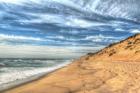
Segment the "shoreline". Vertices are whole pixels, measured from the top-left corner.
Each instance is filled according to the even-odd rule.
[[[0,89],[0,93],[3,93],[7,91],[11,90],[15,88],[17,88],[24,85],[37,81],[41,79],[54,72],[67,66],[72,62],[70,60],[70,62],[57,67],[47,72],[42,73],[28,77],[28,78],[20,80],[18,80],[11,82],[7,85],[5,85],[1,88]]]
[[[27,78],[22,80],[18,80],[11,82],[7,85],[2,86],[2,88],[0,88],[0,93],[3,92],[10,90],[19,86],[21,86],[28,83],[35,81],[44,77],[44,75],[45,77],[47,73],[48,74],[52,72],[48,72],[46,73],[42,73],[37,75],[31,76]]]

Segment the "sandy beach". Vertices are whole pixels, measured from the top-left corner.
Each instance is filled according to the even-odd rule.
[[[89,54],[78,59],[73,62],[67,66],[66,66],[47,75],[37,80],[22,85],[6,91],[2,93],[140,93],[140,67],[140,52],[138,52],[140,48],[139,46],[139,42],[140,34],[139,34],[132,37],[127,38],[127,39],[120,42],[112,45],[100,51],[95,54]],[[128,43],[128,42],[132,42],[133,43]]]
[[[138,77],[140,74],[140,67],[139,69],[140,64],[138,62],[134,63],[130,62],[129,63],[125,62],[125,64],[123,64],[120,62],[101,63],[96,62],[94,65],[94,69],[88,66],[85,67],[87,68],[84,68],[78,64],[82,64],[79,62],[76,63],[72,64],[57,71],[49,74],[35,81],[30,82],[4,92],[2,93],[121,93],[125,92],[126,93],[130,93],[127,91],[134,91],[133,89],[134,87],[135,91],[139,91],[139,87],[138,89],[136,89],[140,84],[139,82],[140,78]],[[129,87],[131,89],[126,89]],[[123,91],[124,92],[119,92],[119,91]],[[131,92],[134,93],[138,93],[136,92]]]

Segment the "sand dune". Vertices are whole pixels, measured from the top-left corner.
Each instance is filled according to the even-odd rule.
[[[102,50],[97,53],[89,53],[88,55],[84,56],[79,59],[74,61],[73,63],[50,74],[38,80],[18,87],[5,92],[3,93],[140,93],[140,34],[136,35],[128,38],[127,39],[115,44],[109,46]]]

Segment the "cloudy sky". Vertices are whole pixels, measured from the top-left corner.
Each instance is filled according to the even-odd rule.
[[[126,1],[118,0],[114,1],[114,0],[59,0],[0,0],[0,58],[12,57],[16,58],[17,57],[25,57],[52,58],[58,58],[77,57],[85,54],[89,52],[94,52],[106,46],[111,43],[117,42],[123,39],[136,33],[140,33],[140,14],[139,7],[140,1],[134,0],[124,0]]]

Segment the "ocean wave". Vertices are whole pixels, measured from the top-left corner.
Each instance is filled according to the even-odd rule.
[[[1,63],[0,62],[0,67],[2,67],[6,65],[7,64]]]
[[[62,60],[62,63],[59,63],[59,61],[56,65],[56,61],[52,66],[42,67],[36,68],[38,67],[6,67],[0,68],[0,86],[3,86],[8,85],[8,84],[17,80],[22,80],[27,79],[27,78],[32,76],[41,74],[42,73],[47,73],[59,68],[60,68],[70,63],[70,61],[66,61]]]

